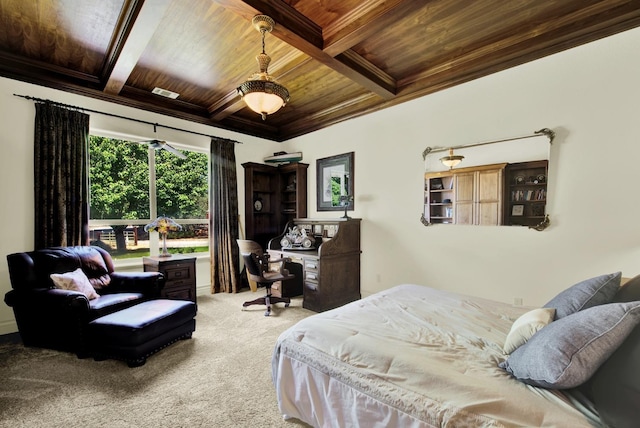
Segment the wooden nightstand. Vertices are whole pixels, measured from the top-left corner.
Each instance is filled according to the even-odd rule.
[[[196,277],[195,264],[196,258],[179,255],[174,255],[171,257],[162,257],[156,256],[143,258],[144,272],[161,272],[165,277],[165,284],[161,292],[161,297],[170,299],[189,300],[196,302]]]

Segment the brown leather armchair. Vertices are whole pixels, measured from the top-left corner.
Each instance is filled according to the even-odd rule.
[[[80,357],[87,357],[87,343],[85,336],[87,324],[94,319],[121,310],[150,299],[158,298],[164,282],[163,274],[156,272],[139,272],[123,273],[115,272],[112,257],[103,248],[88,246],[50,248],[20,253],[9,254],[7,258],[12,289],[5,296],[4,302],[13,309],[20,335],[24,345],[54,349],[76,353]],[[49,274],[72,272],[80,267],[100,297],[91,301],[81,292],[55,288]]]

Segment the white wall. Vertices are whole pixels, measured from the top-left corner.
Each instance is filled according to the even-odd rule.
[[[308,164],[309,217],[341,217],[339,212],[316,212],[315,159],[355,151],[356,210],[349,215],[362,218],[362,291],[364,295],[407,281],[512,302],[514,297],[524,298],[524,305],[541,305],[570,284],[588,277],[620,270],[625,277],[640,273],[640,225],[634,215],[640,204],[635,187],[639,181],[640,127],[637,116],[640,109],[640,59],[636,53],[640,42],[640,29],[636,29],[338,125],[280,144],[6,79],[0,78],[0,121],[2,125],[0,167],[0,222],[3,226],[0,254],[32,250],[33,102],[12,96],[16,93],[35,96],[238,140],[245,143],[236,147],[240,188],[244,189],[241,162],[258,161],[278,150],[301,151]],[[425,227],[419,221],[422,208],[424,166],[421,154],[426,146],[453,146],[528,134],[545,126],[554,129],[558,135],[551,150],[548,211],[553,224],[542,233],[520,227],[440,226]],[[91,126],[147,138],[153,133],[148,126],[92,114]],[[208,138],[164,131],[167,140],[207,149]],[[0,303],[0,334],[16,331],[12,311]],[[0,296],[10,289],[6,263],[0,263]],[[240,211],[243,220],[244,207],[240,189]]]
[[[512,302],[515,297],[524,298],[524,305],[542,305],[560,290],[582,279],[619,270],[627,277],[640,273],[640,223],[635,216],[640,204],[638,192],[640,151],[640,57],[637,53],[640,45],[640,29],[636,29],[354,120],[348,121],[297,139],[291,144],[309,160],[355,151],[355,179],[356,209],[352,216],[362,218],[362,290],[364,295],[404,282],[417,283]],[[425,227],[419,221],[422,210],[423,180],[422,152],[426,146],[455,146],[529,134],[544,127],[555,129],[557,137],[551,148],[548,212],[552,223],[547,230],[540,232],[518,227],[463,226],[443,225]],[[315,161],[309,170],[310,216],[331,217],[336,213],[315,212]]]

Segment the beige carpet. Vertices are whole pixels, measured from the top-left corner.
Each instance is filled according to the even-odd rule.
[[[130,369],[125,363],[111,360],[97,362],[92,359],[79,359],[73,354],[9,344],[0,345],[0,427],[75,427],[82,428],[105,427],[113,428],[126,427],[287,427],[298,428],[305,425],[297,421],[283,421],[278,409],[271,377],[271,357],[275,342],[280,333],[290,325],[314,313],[302,308],[302,298],[294,298],[289,309],[278,303],[270,317],[264,317],[264,306],[252,306],[242,310],[242,302],[259,297],[260,290],[256,293],[247,292],[198,296],[198,312],[195,332],[191,340],[179,341],[149,358],[144,366]]]

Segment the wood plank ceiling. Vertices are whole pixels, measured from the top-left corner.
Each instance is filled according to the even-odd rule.
[[[282,141],[450,87],[640,25],[640,2],[636,0],[364,0],[0,0],[0,75],[273,140]],[[255,14],[269,14],[277,23],[272,33],[266,35],[266,51],[273,59],[268,72],[290,91],[291,100],[283,109],[264,120],[245,106],[235,89],[258,69],[255,57],[261,50],[260,34],[250,24]],[[181,94],[174,100],[151,93],[157,87]]]

